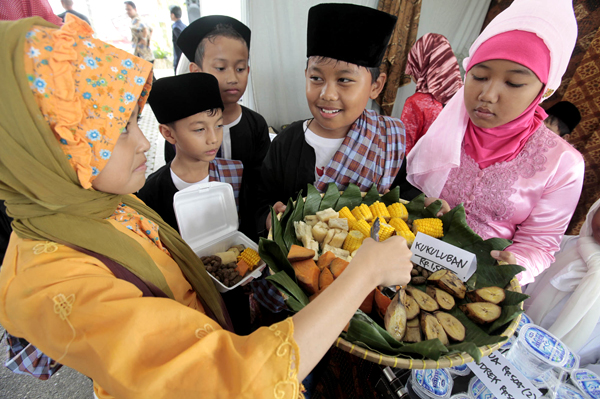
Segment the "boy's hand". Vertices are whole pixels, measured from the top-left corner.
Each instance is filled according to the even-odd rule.
[[[393,236],[383,242],[377,242],[370,238],[366,238],[354,258],[352,259],[351,264],[360,269],[360,273],[365,276],[372,276],[374,279],[374,286],[384,286],[407,285],[411,278],[412,264],[410,260],[412,253],[407,246],[405,239],[399,236]]]
[[[506,262],[506,264],[517,264],[516,258],[514,254],[512,252],[506,251],[500,251],[494,250],[490,253],[492,257],[500,262]]]
[[[273,205],[276,214],[282,213],[287,209],[286,205],[279,201]],[[271,216],[271,212],[269,212],[266,219],[266,228],[268,232],[271,228],[272,223]]]
[[[442,207],[441,209],[436,216],[439,217],[443,216],[443,215],[451,210],[451,209],[448,203],[444,200],[439,198],[431,197],[426,197],[424,203],[425,207],[427,207],[437,200],[440,200],[442,203]]]

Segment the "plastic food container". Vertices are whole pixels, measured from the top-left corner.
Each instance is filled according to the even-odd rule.
[[[483,383],[479,378],[473,377],[469,383],[469,389],[468,391],[471,399],[496,399],[496,398]]]
[[[521,330],[517,339],[506,355],[507,359],[525,376],[531,380],[538,378],[545,372],[555,367],[563,367],[567,361],[569,352],[566,346],[557,338],[544,329],[534,324],[526,324]]]
[[[452,375],[461,376],[465,376],[470,374],[471,372],[470,368],[466,364],[462,365],[453,367],[447,369],[450,373]]]
[[[586,369],[575,369],[570,373],[571,381],[583,394],[586,399],[596,399],[600,398],[600,377],[594,373]]]
[[[555,396],[554,394],[555,399],[586,399],[586,397],[576,388],[568,384],[561,384],[556,391]]]
[[[258,251],[258,245],[238,230],[239,224],[233,190],[230,184],[218,182],[212,182],[198,187],[193,186],[176,193],[174,197],[174,208],[181,236],[199,257],[213,255],[218,252],[225,251],[234,245],[240,244]],[[253,271],[232,287],[225,286],[209,273],[218,291],[224,293],[246,284],[255,278],[260,277],[266,265],[262,260]]]
[[[433,399],[450,398],[453,385],[453,381],[449,373],[444,369],[428,369],[422,370],[412,370],[411,383],[414,392],[422,399]]]
[[[570,372],[574,370],[579,368],[580,357],[576,354],[571,351],[570,351],[568,356],[567,361],[563,367],[564,371]]]
[[[521,318],[518,325],[516,331],[516,333],[517,335],[524,325],[533,323],[532,322],[532,321],[525,313],[521,313]]]

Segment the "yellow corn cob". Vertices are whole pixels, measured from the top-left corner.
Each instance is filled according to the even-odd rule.
[[[390,225],[386,223],[382,223],[381,225],[380,223],[379,240],[380,242],[384,241],[392,236],[395,231],[395,229]]]
[[[369,222],[373,219],[373,215],[371,211],[367,205],[366,204],[362,204],[358,207],[363,216],[363,219]]]
[[[370,236],[370,232],[371,226],[363,219],[358,221],[357,221],[354,226],[354,230],[357,230],[362,233],[365,237],[369,237]]]
[[[351,230],[348,234],[345,240],[342,248],[352,253],[361,246],[363,241],[365,237],[360,231],[356,230]]]
[[[374,202],[369,208],[372,213],[374,217],[382,217],[385,219],[386,223],[391,219],[390,214],[384,204],[378,201]]]
[[[408,219],[408,213],[406,208],[404,204],[400,203],[395,203],[387,207],[387,209],[392,219],[393,218],[400,218],[405,221],[409,220]]]
[[[369,223],[372,227],[373,225],[378,218],[380,222],[380,226],[382,224],[386,224],[388,223],[383,216],[379,216],[375,218]]]
[[[258,253],[254,250],[251,248],[246,248],[240,255],[238,258],[238,262],[240,259],[245,261],[248,265],[251,271],[252,270],[259,264],[261,260]]]
[[[406,223],[400,218],[395,217],[391,219],[389,223],[396,231],[397,235],[399,235],[405,238],[409,247],[414,243],[415,236]]]
[[[349,230],[353,230],[352,229],[357,220],[348,207],[343,207],[339,212],[339,217],[341,218],[345,218],[348,220],[348,224]]]
[[[435,238],[439,238],[443,237],[443,224],[441,220],[437,218],[427,218],[423,219],[418,219],[413,221],[413,233],[421,232],[425,234],[429,235]]]
[[[357,221],[362,220],[364,220],[364,217],[360,209],[360,207],[356,206],[351,212],[353,216],[354,216]]]

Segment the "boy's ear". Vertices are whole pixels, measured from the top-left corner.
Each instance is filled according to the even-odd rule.
[[[380,73],[380,74],[376,81],[372,83],[371,87],[370,98],[374,100],[378,97],[382,90],[383,90],[387,77],[385,73]]]
[[[190,72],[194,73],[197,72],[202,72],[202,69],[195,63],[194,62],[190,62],[189,68]]]
[[[172,128],[167,125],[163,124],[159,124],[159,130],[162,135],[165,139],[168,142],[173,145],[177,144],[177,140],[173,133],[174,133]]]

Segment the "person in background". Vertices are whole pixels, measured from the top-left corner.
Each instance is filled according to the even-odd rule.
[[[527,286],[525,293],[531,297],[525,301],[525,310],[534,322],[555,335],[580,356],[580,366],[590,369],[600,375],[600,198],[591,207],[578,236],[563,236],[559,252],[556,253],[554,263],[532,283]]]
[[[0,20],[16,20],[29,17],[38,16],[43,18],[47,21],[61,27],[63,21],[56,15],[55,15],[48,1],[49,0],[2,0],[0,3]]]
[[[560,135],[562,138],[567,139],[567,137],[581,121],[581,115],[577,107],[569,101],[560,101],[545,111],[549,115],[544,121],[546,126],[555,133]]]
[[[176,74],[178,64],[182,51],[177,44],[177,40],[181,33],[187,26],[181,21],[182,11],[179,6],[173,6],[170,10],[170,17],[173,22],[172,27],[172,39],[174,52],[173,65],[174,70],[174,74]]]
[[[521,285],[530,283],[551,264],[580,197],[585,167],[583,156],[568,143],[548,129],[543,122],[547,115],[539,104],[550,96],[560,84],[576,42],[577,24],[571,0],[517,0],[490,22],[471,47],[463,63],[466,71],[464,87],[451,99],[435,121],[408,156],[408,181],[430,197],[446,200],[446,210],[463,203],[468,225],[484,239],[495,237],[511,240],[512,244],[503,251],[492,251],[491,256],[500,261],[522,266],[526,269],[517,276]]]
[[[416,92],[406,100],[402,112],[401,119],[405,126],[406,138],[406,155],[408,155],[416,143],[427,131],[442,110],[443,107],[463,85],[458,63],[448,40],[440,34],[428,33],[416,41],[408,55],[406,74],[411,76],[416,85]]]
[[[138,57],[150,62],[154,63],[154,56],[150,47],[150,43],[152,32],[152,27],[148,24],[138,15],[136,5],[132,0],[124,2],[127,15],[131,18],[132,44],[134,48],[133,54]]]
[[[63,7],[66,11],[61,14],[58,15],[63,21],[64,22],[66,14],[69,13],[74,15],[83,20],[87,23],[91,25],[90,21],[89,20],[85,15],[73,10],[74,1],[72,0],[61,0],[61,3]]]

